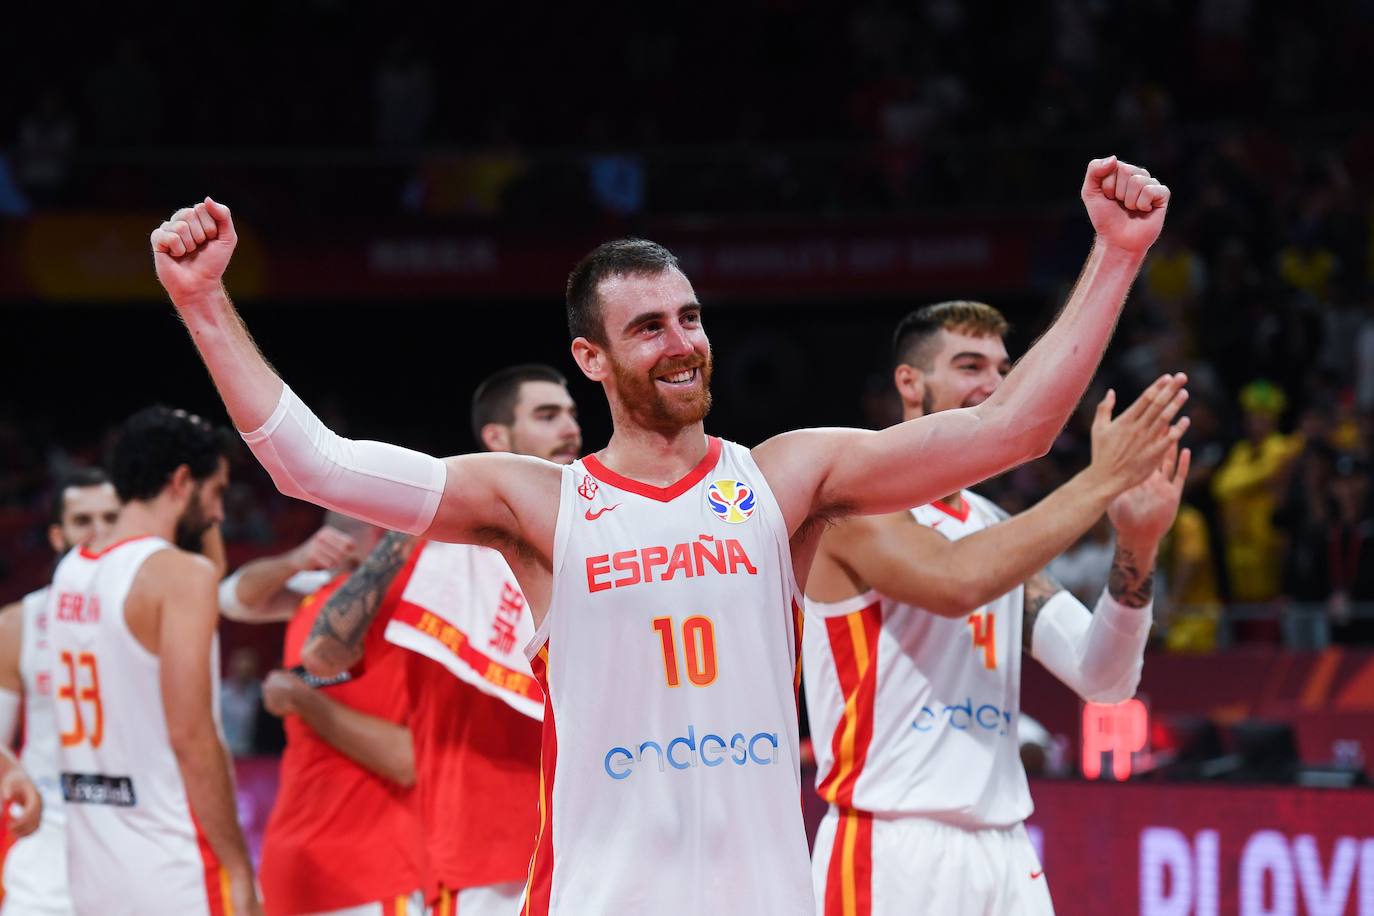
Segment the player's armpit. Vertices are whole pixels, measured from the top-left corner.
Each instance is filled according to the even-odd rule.
[[[986,602],[978,589],[976,569],[960,556],[959,544],[918,523],[906,512],[877,516],[854,516],[836,524],[822,535],[820,553],[844,569],[850,587],[848,595],[829,592],[835,587],[823,580],[808,582],[808,595],[816,600],[835,601],[872,589],[901,602],[917,606],[943,616],[962,617]]]
[[[1023,600],[1023,624],[1022,629],[1023,649],[1029,655],[1032,650],[1034,630],[1041,610],[1056,594],[1066,591],[1045,569],[1025,581]]]
[[[444,460],[447,476],[441,500],[432,522],[424,536],[432,540],[492,547],[507,552],[513,548],[518,552],[533,551],[550,560],[564,470],[560,466],[536,457],[511,453],[482,453],[451,457]]]

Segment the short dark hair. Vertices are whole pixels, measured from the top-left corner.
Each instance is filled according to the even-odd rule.
[[[65,497],[67,490],[74,488],[82,488],[106,485],[111,481],[104,470],[96,467],[80,467],[70,471],[58,480],[50,501],[49,512],[49,523],[61,525],[65,510]]]
[[[514,413],[521,387],[525,382],[540,381],[553,383],[567,388],[567,380],[559,371],[547,365],[530,363],[511,366],[493,373],[480,383],[473,394],[471,410],[472,431],[478,446],[485,448],[480,431],[489,423],[512,425],[515,419]]]
[[[176,469],[183,464],[188,466],[194,480],[206,480],[217,470],[220,458],[230,458],[236,439],[230,431],[188,412],[157,405],[140,410],[125,422],[113,447],[108,465],[112,482],[121,501],[154,499],[164,489]]]
[[[680,269],[677,258],[666,248],[654,242],[637,238],[626,238],[604,243],[585,256],[574,268],[569,277],[566,290],[566,303],[569,332],[572,338],[584,337],[595,343],[606,345],[607,338],[601,316],[598,288],[603,280],[617,276],[633,276],[656,275],[670,269]]]
[[[986,303],[964,300],[952,300],[926,306],[909,313],[898,325],[893,338],[893,366],[908,364],[929,371],[936,349],[930,345],[942,329],[974,335],[1003,337],[1010,331],[1010,325],[1000,311]]]

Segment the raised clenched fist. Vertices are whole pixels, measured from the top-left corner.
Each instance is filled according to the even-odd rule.
[[[191,303],[198,297],[218,290],[237,241],[229,208],[207,197],[203,202],[179,210],[150,234],[150,241],[159,280],[179,308]]]
[[[1114,155],[1103,159],[1096,159],[1089,163],[1081,193],[1082,198],[1099,239],[1109,245],[1130,252],[1143,255],[1158,237],[1163,225],[1170,196],[1170,190],[1143,168],[1119,161]]]

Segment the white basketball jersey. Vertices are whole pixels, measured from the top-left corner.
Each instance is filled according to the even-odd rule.
[[[971,829],[1009,826],[1023,821],[1032,811],[1028,785],[1020,759],[1017,731],[1021,658],[1023,591],[1020,587],[964,617],[952,620],[871,592],[837,603],[806,602],[807,623],[804,656],[806,696],[818,768],[816,789],[833,806],[885,815],[921,815]],[[910,510],[915,520],[954,541],[991,526],[1004,517],[990,501],[963,490],[964,514],[938,503]]]
[[[5,858],[3,882],[5,897],[0,913],[4,916],[43,916],[73,913],[68,888],[65,830],[66,819],[58,775],[58,736],[54,718],[52,681],[48,660],[50,649],[46,605],[48,588],[26,595],[22,602],[22,630],[19,664],[24,706],[24,742],[20,757],[22,765],[39,790],[43,803],[42,821],[37,832],[16,841]]]
[[[80,547],[58,565],[48,602],[61,786],[67,809],[71,894],[77,912],[111,914],[219,914],[224,912],[227,887],[215,856],[195,825],[168,733],[159,680],[160,660],[135,640],[125,621],[125,602],[136,575],[149,556],[172,546],[160,538],[144,537],[119,542],[98,553]],[[218,665],[212,664],[214,696],[218,697]]]
[[[797,706],[800,606],[785,523],[769,486],[746,448],[711,437],[707,454],[695,469],[671,488],[653,487],[619,476],[591,456],[565,469],[554,546],[554,587],[549,613],[527,651],[545,692],[540,835],[532,865],[525,914],[655,913],[663,916],[714,913],[790,916],[813,913],[807,842],[800,806]]]

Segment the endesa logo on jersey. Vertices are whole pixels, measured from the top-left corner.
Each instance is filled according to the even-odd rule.
[[[651,740],[642,741],[636,748],[614,746],[606,753],[603,764],[606,774],[613,780],[625,780],[637,772],[655,771],[666,774],[671,770],[688,770],[701,766],[712,768],[728,765],[737,766],[774,766],[778,764],[780,744],[778,734],[773,732],[758,732],[748,736],[743,732],[736,732],[728,738],[710,732],[698,737],[694,726],[689,725],[685,734],[668,740],[666,744]]]
[[[1005,736],[1013,732],[1013,714],[990,702],[975,706],[972,698],[966,698],[965,704],[946,704],[939,708],[923,704],[911,726],[916,732],[927,733],[944,726],[958,730],[990,733]]]
[[[706,499],[708,506],[717,517],[730,524],[739,524],[748,520],[754,513],[757,503],[756,492],[752,486],[742,481],[729,479],[715,480],[706,491]]]

